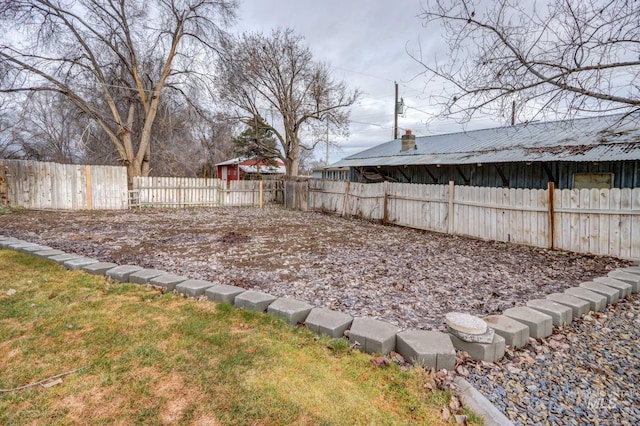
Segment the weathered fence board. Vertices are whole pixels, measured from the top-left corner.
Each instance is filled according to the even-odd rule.
[[[70,165],[22,160],[0,160],[0,166],[5,177],[4,187],[2,196],[4,203],[11,206],[38,209],[128,209],[126,168],[113,166]]]
[[[308,192],[308,208],[371,220],[386,221],[391,224],[492,240],[518,243],[541,247],[552,247],[564,250],[634,259],[640,259],[640,189],[611,189],[553,190],[551,206],[548,189],[483,188],[479,187],[390,183],[366,184],[346,182],[313,180],[303,186]],[[299,187],[292,186],[289,191],[297,191]],[[293,200],[296,195],[288,194]]]
[[[133,184],[133,206],[172,208],[203,206],[249,206],[258,207],[264,204],[282,203],[282,187],[280,181],[223,181],[219,179],[209,178],[148,177],[135,177]]]

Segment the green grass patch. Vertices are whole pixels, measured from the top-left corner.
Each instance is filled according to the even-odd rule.
[[[153,291],[140,286],[112,283],[103,278],[66,270],[58,265],[6,250],[0,250],[0,360],[0,389],[10,389],[82,367],[86,368],[62,378],[62,383],[49,388],[37,386],[18,391],[0,393],[0,424],[132,424],[285,425],[293,424],[342,425],[444,424],[439,412],[450,400],[449,392],[431,391],[424,385],[431,379],[424,370],[417,368],[404,371],[396,365],[381,369],[372,365],[369,356],[351,351],[347,341],[319,338],[303,328],[294,328],[270,316]]]

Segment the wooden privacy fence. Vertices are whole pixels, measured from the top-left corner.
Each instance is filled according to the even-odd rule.
[[[282,203],[282,182],[273,180],[261,181],[224,181],[219,179],[209,178],[146,177],[135,177],[133,184],[133,189],[130,193],[130,203],[132,207],[177,207],[210,206],[246,206],[261,207],[266,204]]]
[[[297,186],[296,191],[307,191],[308,209],[330,212],[414,228],[500,241],[631,259],[640,259],[640,189],[591,189],[557,190],[551,185],[547,190],[503,188],[488,188],[447,185],[429,185],[394,183],[365,184],[348,182],[314,180]],[[287,195],[292,198],[303,199],[300,195]]]
[[[8,160],[0,159],[0,203],[6,206],[30,208],[35,209],[69,209],[73,210],[110,209],[128,209],[127,188],[127,175],[125,167],[107,166],[72,165],[22,160]]]

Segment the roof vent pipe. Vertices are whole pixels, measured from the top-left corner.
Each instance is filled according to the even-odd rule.
[[[406,130],[406,134],[402,135],[401,146],[401,152],[413,149],[416,149],[416,136],[411,134],[411,130]]]

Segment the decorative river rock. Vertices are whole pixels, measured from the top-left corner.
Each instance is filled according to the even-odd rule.
[[[451,329],[464,333],[474,335],[483,335],[487,332],[488,326],[486,322],[480,318],[469,314],[456,312],[450,312],[445,315],[445,319],[447,326]]]

